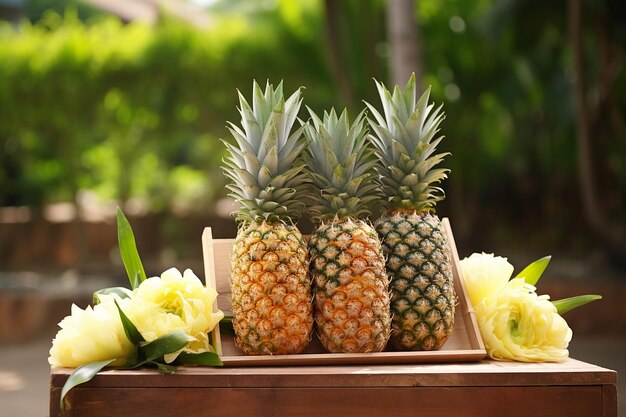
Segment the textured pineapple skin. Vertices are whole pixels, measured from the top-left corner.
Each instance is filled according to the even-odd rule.
[[[456,298],[454,290],[450,250],[442,223],[436,215],[425,212],[419,213],[412,211],[393,211],[384,215],[376,222],[375,227],[380,237],[384,253],[387,258],[386,267],[390,279],[392,322],[392,332],[390,341],[397,350],[437,350],[444,344],[453,330]]]
[[[385,270],[385,263],[380,242],[373,227],[363,221],[347,219],[342,221],[323,224],[311,235],[309,242],[310,270],[313,277],[317,328],[319,337],[325,349],[330,352],[380,352],[385,348],[390,334],[390,318],[388,280]]]
[[[292,354],[299,353],[309,344],[313,323],[311,284],[307,269],[307,251],[306,244],[301,234],[295,226],[280,222],[272,223],[252,223],[243,224],[239,230],[233,246],[231,263],[232,267],[231,280],[233,323],[236,346],[248,355],[278,354]]]

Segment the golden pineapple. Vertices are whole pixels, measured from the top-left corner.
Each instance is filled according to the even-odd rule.
[[[283,96],[282,83],[275,89],[268,83],[264,93],[255,81],[253,85],[253,107],[239,94],[241,121],[242,128],[229,122],[229,128],[236,141],[236,146],[225,142],[230,154],[225,160],[224,173],[232,182],[227,186],[240,205],[237,218],[240,225],[233,247],[231,281],[233,324],[236,345],[246,354],[292,354],[300,352],[309,344],[313,323],[311,284],[308,274],[306,244],[301,234],[293,224],[304,208],[303,201],[307,177],[297,160],[306,145],[301,128],[291,132],[302,102],[299,89],[285,101]]]
[[[404,350],[436,350],[443,345],[453,330],[456,297],[454,291],[450,251],[443,227],[435,212],[435,204],[444,198],[442,190],[434,185],[447,177],[448,170],[434,167],[442,161],[447,153],[433,154],[443,137],[438,135],[440,124],[444,117],[441,106],[433,110],[434,104],[428,104],[430,88],[416,101],[415,78],[413,74],[403,92],[397,85],[391,94],[382,83],[376,82],[384,110],[382,115],[371,105],[367,104],[375,120],[369,120],[373,133],[370,138],[382,163],[378,168],[388,201],[388,210],[375,223],[387,259],[386,266],[391,282],[391,308],[393,316],[391,341],[396,348]]]
[[[338,117],[334,110],[325,114],[322,121],[310,110],[313,122],[305,126],[305,134],[309,142],[308,152],[303,155],[313,178],[313,191],[309,197],[312,202],[310,209],[314,222],[321,223],[309,240],[310,270],[313,277],[317,328],[319,337],[325,349],[331,352],[379,352],[385,348],[390,332],[390,318],[388,284],[381,244],[373,227],[363,219],[370,213],[368,205],[378,197],[376,193],[379,185],[374,179],[373,168],[376,162],[370,150],[366,146],[366,132],[363,112],[359,115],[351,127],[346,110]]]

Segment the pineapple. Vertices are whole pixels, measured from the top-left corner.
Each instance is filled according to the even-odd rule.
[[[308,271],[306,242],[293,223],[304,208],[303,200],[308,177],[297,160],[306,145],[301,127],[290,134],[302,102],[299,89],[285,101],[283,96],[282,83],[275,89],[268,83],[264,92],[254,81],[252,108],[239,92],[241,128],[230,122],[228,127],[235,139],[236,145],[224,142],[230,154],[224,160],[224,173],[232,181],[227,187],[240,206],[237,217],[239,228],[233,247],[231,281],[233,324],[236,346],[248,355],[273,354],[294,354],[300,352],[309,344],[313,323],[311,284]]]
[[[369,214],[368,205],[378,198],[376,194],[379,184],[373,179],[376,160],[367,146],[364,112],[360,114],[351,127],[346,110],[338,118],[334,109],[329,113],[325,112],[322,121],[309,109],[313,121],[305,126],[305,135],[309,142],[308,150],[303,157],[311,173],[314,191],[309,197],[312,203],[310,210],[312,219],[319,226],[309,239],[310,269],[314,283],[314,295],[318,335],[325,349],[330,352],[379,352],[385,348],[390,334],[389,283],[385,270],[385,262],[380,242],[374,228],[363,219]]]
[[[373,134],[369,136],[382,163],[378,168],[389,204],[388,209],[375,223],[387,259],[386,266],[391,282],[392,335],[390,340],[394,347],[401,350],[437,350],[443,345],[453,330],[456,297],[454,291],[450,251],[443,227],[435,212],[435,205],[444,198],[443,191],[434,185],[447,177],[448,170],[436,167],[448,153],[433,154],[443,137],[438,135],[440,123],[445,118],[441,105],[433,111],[434,104],[428,104],[430,88],[416,101],[416,89],[414,73],[403,92],[397,85],[392,94],[382,83],[376,82],[384,110],[382,115],[371,105],[366,103],[374,118],[369,120]]]

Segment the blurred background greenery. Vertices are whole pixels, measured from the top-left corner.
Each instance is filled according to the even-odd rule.
[[[354,114],[363,108],[362,98],[378,104],[373,78],[393,83],[390,55],[393,44],[385,0],[208,0],[196,2],[145,2],[156,6],[147,14],[127,10],[134,2],[59,0],[0,0],[0,12],[6,21],[0,22],[0,206],[15,208],[5,212],[4,224],[15,218],[27,223],[40,218],[51,207],[68,207],[80,253],[75,262],[85,261],[94,250],[84,226],[90,221],[89,208],[121,206],[131,213],[157,217],[155,227],[179,256],[185,256],[184,218],[214,216],[234,227],[227,215],[225,180],[219,168],[224,149],[218,138],[229,138],[225,121],[238,121],[236,88],[249,95],[252,80],[284,80],[286,91],[305,86],[305,104],[316,110],[347,106]],[[416,30],[416,65],[422,86],[432,86],[432,97],[445,105],[442,149],[453,153],[445,162],[452,171],[444,185],[447,196],[438,213],[451,218],[457,239],[469,250],[516,246],[535,248],[538,255],[561,250],[579,253],[598,250],[617,263],[625,259],[626,171],[626,77],[625,73],[626,15],[618,0],[553,2],[536,0],[421,0],[413,3],[412,19]],[[5,236],[0,236],[0,260],[10,266],[15,251],[5,225]]]

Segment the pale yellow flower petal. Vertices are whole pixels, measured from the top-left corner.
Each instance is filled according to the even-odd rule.
[[[109,366],[116,366],[124,364],[127,358],[133,351],[134,347],[125,334],[119,314],[113,300],[117,299],[120,305],[128,305],[129,299],[122,300],[111,296],[101,297],[101,302],[93,307],[88,307],[84,310],[73,304],[71,311],[71,315],[64,318],[59,324],[61,328],[54,339],[50,352],[49,362],[52,368],[63,367],[77,367],[91,362],[118,358]]]
[[[182,275],[176,268],[170,268],[159,277],[150,278],[141,283],[134,293],[133,305],[129,306],[128,316],[148,343],[175,330],[182,330],[194,339],[181,351],[168,354],[165,358],[166,362],[171,363],[178,355],[182,351],[193,353],[199,353],[209,351],[208,334],[219,322],[223,317],[223,311],[213,312],[213,304],[217,297],[217,292],[204,286],[197,276],[188,268]]]
[[[497,293],[484,299],[475,309],[477,319],[482,337],[490,357],[501,360],[512,360],[528,362],[549,361],[564,361],[569,355],[567,348],[572,337],[572,332],[564,319],[559,315],[547,296],[538,296],[533,286],[526,284],[523,278],[517,278],[510,281]]]
[[[511,277],[514,269],[507,259],[502,257],[496,257],[492,254],[479,253],[475,253],[468,257],[463,259],[460,263],[461,271],[472,305],[475,307],[486,298],[496,293],[505,286]]]

